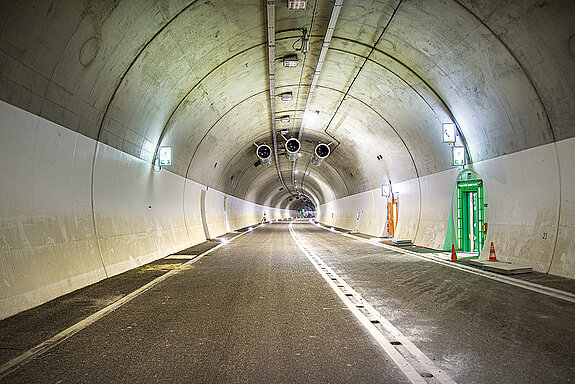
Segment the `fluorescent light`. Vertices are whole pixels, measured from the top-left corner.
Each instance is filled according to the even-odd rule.
[[[293,10],[306,10],[307,0],[288,0],[287,3],[288,9]]]
[[[297,66],[299,62],[297,55],[288,55],[283,58],[283,66],[286,67],[297,67]]]

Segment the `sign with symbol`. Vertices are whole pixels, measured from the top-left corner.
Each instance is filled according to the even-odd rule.
[[[453,123],[443,123],[442,125],[443,137],[443,142],[446,143],[455,143],[456,141],[456,125]]]
[[[455,166],[464,166],[465,164],[465,148],[461,146],[456,146],[452,147],[452,165]]]
[[[388,197],[390,193],[390,186],[388,185],[382,185],[381,188],[381,195],[384,197]]]
[[[166,146],[164,147],[159,147],[159,160],[160,166],[168,166],[172,164],[172,151],[171,147]]]

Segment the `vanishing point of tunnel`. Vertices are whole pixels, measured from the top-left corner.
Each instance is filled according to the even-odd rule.
[[[575,383],[575,1],[567,0],[1,0],[0,5],[0,383]]]

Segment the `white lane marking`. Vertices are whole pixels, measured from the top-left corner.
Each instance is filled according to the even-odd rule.
[[[570,302],[575,304],[575,294],[565,291],[545,286],[532,282],[515,279],[511,277],[505,276],[463,265],[439,258],[433,256],[429,254],[423,254],[376,242],[349,234],[328,228],[316,222],[315,225],[331,232],[335,232],[341,235],[378,247],[382,247],[393,251],[418,257],[456,269],[497,281],[542,294]]]
[[[0,379],[8,375],[31,360],[33,358],[48,351],[55,346],[117,309],[158,284],[190,265],[196,262],[208,254],[225,245],[226,244],[222,243],[207,251],[199,255],[193,259],[162,275],[136,290],[104,308],[73,325],[47,340],[0,366]],[[227,242],[232,241],[249,232],[246,231],[234,237]]]
[[[423,373],[431,373],[435,382],[455,384],[455,382],[446,374],[438,369],[432,361],[391,323],[366,301],[322,260],[293,228],[294,219],[289,226],[290,232],[296,244],[349,309],[412,383],[428,383],[422,376]],[[395,347],[387,337],[374,325],[374,321],[378,322],[393,339],[401,343],[401,350],[408,352],[404,355],[400,352],[399,347]],[[358,309],[365,308],[365,313]],[[355,303],[349,298],[353,296]]]

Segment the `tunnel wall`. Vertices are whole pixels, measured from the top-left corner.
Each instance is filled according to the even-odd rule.
[[[472,167],[484,181],[486,201],[485,213],[488,231],[484,247],[480,258],[488,258],[490,241],[494,243],[497,256],[501,260],[531,265],[536,270],[575,279],[575,174],[572,167],[575,162],[575,139],[567,139],[554,144],[549,144],[488,160],[475,163]],[[455,184],[459,173],[458,168],[445,171],[392,185],[394,193],[399,193],[399,217],[396,238],[413,240],[415,244],[436,249],[443,249],[449,222]],[[360,232],[376,236],[382,236],[381,219],[368,221],[370,217],[386,217],[378,212],[384,204],[373,203],[373,197],[380,189],[332,201],[321,205],[318,220],[325,224],[352,230],[360,228]],[[359,222],[352,215],[363,209]],[[366,208],[373,210],[372,214],[365,214]]]
[[[229,225],[232,230],[259,222],[264,211],[273,217],[291,216],[295,213],[261,206],[229,196],[165,170],[154,170],[151,164],[6,103],[0,101],[0,181],[2,188],[0,199],[0,319],[30,308],[77,289],[151,261],[205,240],[200,209],[201,190],[206,190],[206,208],[211,237],[226,233],[223,202],[229,199]]]

